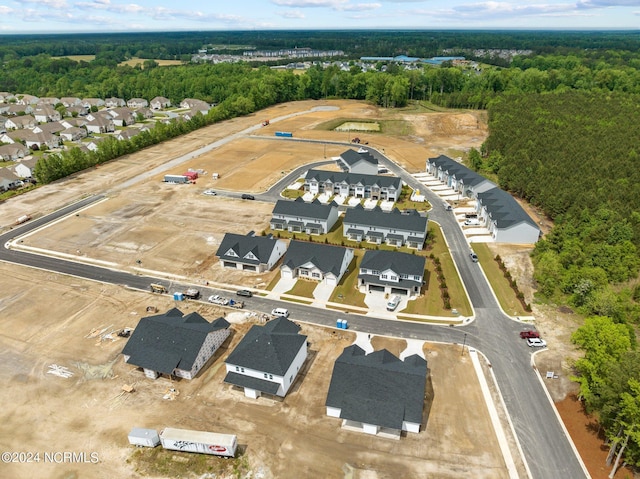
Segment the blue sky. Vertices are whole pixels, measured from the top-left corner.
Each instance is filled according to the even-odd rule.
[[[131,2],[116,0],[0,0],[0,33],[89,32],[207,30],[323,29],[387,28],[456,29],[640,29],[640,0],[534,0],[530,1],[500,0],[238,0],[234,1],[206,0],[140,0]]]

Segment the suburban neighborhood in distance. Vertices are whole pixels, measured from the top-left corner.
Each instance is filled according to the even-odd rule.
[[[637,457],[636,325],[640,319],[638,275],[635,153],[629,139],[635,137],[633,52],[611,61],[611,52],[636,41],[622,33],[561,35],[557,32],[411,32],[398,32],[250,32],[87,35],[8,36],[0,51],[4,75],[0,76],[0,292],[0,343],[3,350],[5,419],[0,427],[4,477],[30,477],[453,478],[630,477]],[[605,148],[612,173],[596,168]]]

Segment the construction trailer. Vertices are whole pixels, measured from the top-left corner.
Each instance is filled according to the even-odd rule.
[[[160,432],[160,439],[162,446],[166,449],[187,452],[191,452],[215,455],[229,457],[235,457],[237,446],[237,439],[236,435],[226,434],[171,428],[166,428]]]
[[[186,176],[191,181],[195,181],[199,176],[198,172],[192,171],[188,171],[184,173],[183,176]]]
[[[151,292],[156,293],[166,293],[167,291],[166,287],[160,284],[156,284],[152,283],[151,285],[150,283],[150,288]]]
[[[280,137],[293,137],[293,136],[292,132],[275,131],[275,136]]]
[[[128,436],[129,444],[141,447],[155,447],[159,445],[161,441],[158,433],[155,429],[137,428],[133,427]]]
[[[185,184],[190,182],[190,180],[188,176],[182,175],[165,175],[164,178],[164,182],[170,183]]]

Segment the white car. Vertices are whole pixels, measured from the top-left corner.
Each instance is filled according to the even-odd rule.
[[[203,192],[204,195],[215,196],[218,194],[213,190],[209,189]]]
[[[543,340],[539,338],[527,338],[527,345],[530,347],[546,347],[547,343]]]
[[[287,309],[283,308],[276,308],[272,310],[271,314],[274,316],[288,318],[289,316],[289,312]]]
[[[208,301],[211,303],[221,305],[227,305],[229,300],[225,298],[218,295],[211,295],[213,296],[209,296]]]

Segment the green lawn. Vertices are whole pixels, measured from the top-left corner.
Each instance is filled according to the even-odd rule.
[[[319,283],[316,281],[314,281],[299,279],[295,284],[293,288],[285,293],[291,295],[304,297],[313,298],[313,292]]]
[[[519,316],[529,315],[530,313],[526,312],[517,297],[515,292],[511,287],[508,280],[504,276],[487,245],[482,243],[476,243],[471,247],[477,255],[484,272],[502,308],[508,315]]]
[[[279,281],[281,278],[281,274],[279,270],[269,283],[265,289],[269,291],[271,291]]]
[[[361,307],[367,307],[364,301],[365,294],[359,292],[357,286],[360,261],[365,251],[360,250],[354,250],[354,257],[348,269],[349,270],[341,279],[338,285],[334,290],[329,300],[331,302]]]
[[[291,199],[295,199],[304,195],[305,193],[303,189],[295,190],[286,189],[282,191],[281,195],[286,198]]]

